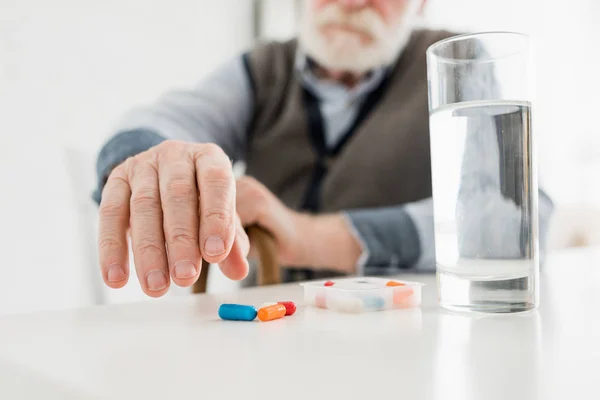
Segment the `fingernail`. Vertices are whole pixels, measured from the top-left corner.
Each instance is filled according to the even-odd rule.
[[[122,282],[125,278],[125,274],[124,270],[121,266],[117,264],[113,264],[108,268],[107,277],[107,281],[111,283]]]
[[[151,291],[160,291],[166,288],[168,284],[167,278],[163,272],[159,270],[155,270],[149,272],[146,277],[148,289]]]
[[[193,277],[197,274],[197,270],[194,264],[190,261],[180,261],[175,264],[174,269],[174,273],[176,278],[181,279],[188,279]]]
[[[204,250],[207,255],[212,256],[217,256],[221,254],[225,251],[225,245],[223,240],[218,236],[210,236],[205,242]]]

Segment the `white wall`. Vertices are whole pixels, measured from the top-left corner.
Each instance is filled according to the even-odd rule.
[[[260,28],[260,32],[261,39],[268,40],[282,40],[292,37],[295,33],[295,29],[299,15],[298,8],[301,0],[261,0],[261,19],[262,23]]]
[[[251,1],[225,0],[210,2],[199,0],[52,0],[0,0],[0,274],[3,288],[0,292],[0,314],[80,306],[92,303],[101,293],[90,284],[99,280],[97,269],[92,264],[95,259],[88,221],[97,219],[89,198],[94,182],[95,155],[119,116],[134,105],[153,100],[164,91],[173,87],[192,85],[218,64],[251,45]],[[135,290],[118,294],[123,298],[134,298]],[[72,182],[77,182],[75,190],[71,190]]]
[[[0,123],[3,131],[17,129],[30,137],[46,137],[80,147],[96,150],[109,132],[116,117],[137,103],[151,101],[163,91],[174,86],[191,85],[219,63],[251,44],[250,1],[228,0],[210,2],[199,0],[148,1],[136,0],[52,0],[2,0],[0,16],[0,57],[2,70],[0,76],[0,109],[11,112],[4,113]]]

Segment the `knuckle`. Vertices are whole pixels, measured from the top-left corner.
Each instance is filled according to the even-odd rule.
[[[214,156],[224,155],[224,153],[220,146],[217,145],[213,143],[202,144],[200,150],[201,155]]]
[[[246,194],[247,198],[244,200],[256,206],[266,202],[267,198],[265,191],[259,186],[254,186],[254,185],[246,188]]]
[[[175,148],[178,147],[179,142],[178,142],[174,140],[164,140],[163,142],[159,143],[156,147],[157,150],[161,151],[165,150],[167,151]]]
[[[204,210],[202,215],[203,219],[214,223],[218,223],[225,226],[230,226],[233,221],[233,217],[232,213],[224,209],[220,208],[209,208]]]
[[[175,228],[167,232],[167,242],[172,244],[194,245],[198,246],[199,241],[197,235],[190,230],[185,228]]]
[[[121,217],[122,213],[123,204],[112,202],[105,201],[101,203],[99,210],[100,219],[111,220],[117,219]]]
[[[100,238],[99,241],[99,249],[102,251],[109,251],[119,249],[123,244],[117,237],[117,235],[113,234],[106,234],[106,235]]]
[[[125,164],[127,168],[127,173],[130,180],[135,174],[135,173],[139,171],[145,163],[144,158],[144,154],[142,153],[137,155],[136,155],[127,159],[126,163]]]
[[[261,187],[257,186],[254,186],[250,188],[250,192],[251,196],[258,200],[262,200],[266,197],[264,192]]]
[[[220,166],[207,166],[201,171],[204,183],[220,187],[225,187],[232,186],[234,181],[232,174],[230,169]]]
[[[151,213],[159,211],[161,209],[160,200],[158,194],[155,190],[146,189],[144,190],[139,190],[132,195],[131,202],[132,208],[132,212],[145,213]]]
[[[149,254],[164,254],[165,250],[155,242],[151,241],[142,241],[136,246],[136,250],[140,256],[143,256]]]
[[[197,195],[196,185],[191,183],[186,179],[173,179],[167,183],[166,188],[166,195],[168,201],[177,202],[181,202],[188,201],[193,198],[195,199]]]
[[[155,147],[150,149],[129,158],[126,162],[128,169],[129,175],[135,174],[146,170],[149,168],[155,169],[155,166],[157,158],[156,152],[154,151]]]
[[[133,156],[128,159],[128,163],[129,163],[131,168],[134,169],[137,167],[146,163],[147,154],[147,151],[140,153]]]
[[[113,169],[110,174],[108,178],[110,180],[117,180],[125,182],[127,185],[127,171],[129,167],[128,165],[130,161],[130,158],[129,158],[123,162]]]
[[[183,142],[174,140],[166,140],[157,145],[156,158],[158,164],[163,164],[165,163],[169,165],[176,163],[184,158],[189,152],[189,145],[187,145]]]

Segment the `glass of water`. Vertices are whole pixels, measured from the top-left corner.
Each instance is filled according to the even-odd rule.
[[[457,36],[434,44],[427,51],[435,238],[439,303],[447,309],[486,312],[518,312],[536,308],[538,301],[539,252],[538,247],[538,197],[537,174],[532,127],[532,70],[530,41],[528,37],[517,33],[500,32]]]

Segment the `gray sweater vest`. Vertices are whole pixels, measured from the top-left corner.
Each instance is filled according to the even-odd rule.
[[[431,178],[426,58],[426,48],[439,40],[452,36],[450,32],[415,30],[408,45],[382,84],[366,100],[355,127],[335,149],[325,149],[319,124],[318,108],[295,75],[294,65],[297,47],[296,41],[281,43],[268,43],[257,47],[249,54],[248,63],[255,94],[255,114],[249,137],[247,152],[247,173],[262,182],[289,207],[317,212],[334,212],[346,209],[380,207],[414,202],[431,196]]]

